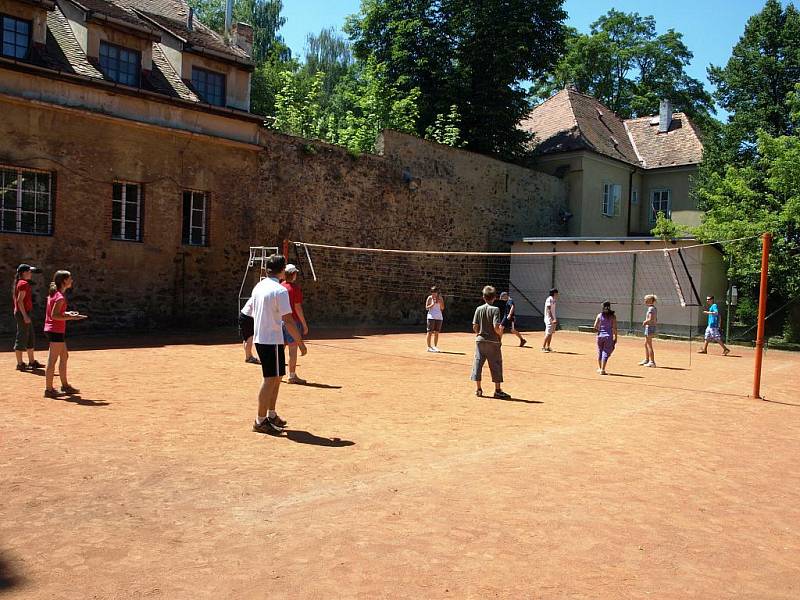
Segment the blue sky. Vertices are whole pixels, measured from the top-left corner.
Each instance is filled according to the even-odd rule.
[[[763,7],[763,0],[651,0],[615,0],[606,2],[594,0],[566,0],[565,8],[569,15],[568,24],[584,32],[588,31],[590,23],[611,8],[627,12],[638,12],[643,15],[652,15],[656,18],[657,32],[662,32],[672,28],[683,33],[685,43],[694,54],[694,59],[688,71],[691,75],[707,83],[706,68],[709,64],[724,65],[730,55],[730,51],[741,35],[748,18]],[[360,0],[283,0],[286,23],[280,33],[295,55],[302,56],[307,34],[332,25],[340,30],[346,16],[358,12]]]

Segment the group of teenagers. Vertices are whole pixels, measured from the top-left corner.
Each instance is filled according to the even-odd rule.
[[[475,310],[472,323],[476,344],[471,379],[476,383],[476,396],[483,397],[482,374],[484,364],[488,363],[492,381],[495,388],[493,398],[507,399],[511,396],[502,390],[503,375],[502,362],[502,336],[508,329],[519,338],[521,347],[527,342],[515,326],[515,306],[507,291],[499,295],[493,286],[485,286],[482,291],[484,303]],[[597,347],[597,373],[607,375],[606,367],[618,341],[617,319],[611,301],[604,301],[593,323]],[[425,307],[427,311],[427,343],[429,352],[438,352],[438,338],[442,328],[445,303],[438,289],[435,285],[426,300]],[[659,298],[654,294],[644,295],[646,312],[643,325],[645,357],[638,365],[652,368],[656,368],[653,340],[657,332],[658,321],[656,304]],[[722,340],[719,309],[713,296],[707,296],[706,304],[707,325],[704,336],[704,344],[699,353],[706,355],[709,343],[714,342],[720,345],[725,356],[731,352]],[[551,342],[557,327],[556,307],[559,291],[554,288],[549,291],[543,310],[545,329],[542,352],[551,352]]]
[[[303,356],[308,352],[302,338],[308,334],[308,326],[302,306],[303,296],[297,281],[298,269],[279,254],[273,254],[266,261],[266,277],[254,286],[251,296],[239,313],[239,322],[246,362],[261,365],[263,380],[258,396],[258,407],[253,431],[280,436],[288,423],[276,413],[278,393],[286,368],[285,347],[289,348],[289,384],[306,384],[296,373],[298,352]],[[45,397],[52,398],[80,393],[69,383],[67,367],[69,355],[66,342],[66,322],[86,319],[87,315],[67,310],[67,294],[74,284],[72,274],[64,269],[56,271],[49,286],[43,331],[49,342],[49,353],[46,367],[35,359],[35,327],[32,316],[34,304],[31,282],[33,274],[42,270],[28,264],[20,264],[17,268],[12,291],[14,315],[17,327],[14,346],[17,362],[16,369],[21,372],[45,369]],[[482,288],[483,303],[475,309],[472,325],[476,343],[471,379],[476,383],[476,396],[483,396],[482,373],[485,362],[489,365],[495,398],[507,399],[511,396],[503,391],[502,338],[507,330],[517,336],[520,347],[528,343],[516,327],[516,306],[507,291],[499,294],[493,286]],[[604,301],[593,326],[596,333],[598,373],[605,376],[608,362],[617,344],[617,319],[610,301]],[[445,300],[435,285],[426,299],[428,352],[439,353],[438,342],[444,318]],[[656,368],[653,340],[658,328],[657,296],[649,294],[644,297],[646,313],[643,325],[645,356],[639,365]],[[708,318],[703,347],[699,352],[705,354],[711,341],[718,343],[726,356],[730,351],[721,339],[719,310],[713,296],[707,296],[705,312]],[[556,288],[550,290],[544,305],[545,332],[541,351],[552,352],[551,343],[558,324],[556,309],[559,292]],[[59,391],[53,385],[57,363],[61,386]],[[23,360],[27,352],[28,364]]]
[[[36,328],[33,317],[34,307],[32,280],[33,275],[42,271],[37,267],[24,263],[17,267],[12,291],[13,311],[16,324],[16,333],[14,347],[16,358],[16,369],[21,372],[34,372],[45,368],[45,384],[44,397],[57,398],[63,395],[77,395],[80,390],[69,383],[67,370],[69,354],[66,341],[66,325],[68,321],[76,321],[86,319],[87,315],[68,310],[67,293],[73,286],[74,282],[71,272],[64,270],[56,271],[49,285],[46,305],[43,331],[49,343],[48,363],[44,366],[35,359]],[[61,386],[59,390],[54,387],[55,368],[57,364]],[[28,363],[23,362],[27,353]]]

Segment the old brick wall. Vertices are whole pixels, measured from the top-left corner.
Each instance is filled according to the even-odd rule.
[[[92,320],[72,326],[73,332],[173,325],[199,327],[214,323],[233,323],[237,310],[237,297],[250,245],[277,245],[282,238],[319,243],[406,249],[509,250],[505,240],[524,235],[562,234],[558,213],[566,203],[566,191],[559,179],[392,132],[384,134],[382,156],[353,156],[340,148],[264,131],[260,146],[246,146],[33,105],[2,104],[5,118],[0,122],[0,164],[54,171],[57,187],[54,236],[44,237],[0,232],[0,278],[10,289],[16,264],[30,261],[46,270],[33,281],[37,295],[36,320],[42,322],[46,283],[56,268],[72,269],[77,281],[71,304],[90,315]],[[311,282],[305,258],[289,254],[303,268],[307,313],[317,322],[412,323],[425,318],[417,292],[409,293],[408,281],[431,278],[447,286],[467,269],[481,270],[481,261],[467,261],[449,273],[417,271],[423,261],[399,262],[392,286],[374,286],[374,262],[369,257],[314,254],[318,257],[319,282]],[[140,182],[144,187],[144,238],[142,243],[111,240],[111,198],[113,180]],[[181,193],[185,188],[209,192],[210,246],[193,247],[181,245]],[[0,331],[13,330],[10,293],[0,294]],[[475,302],[461,298],[465,310]]]

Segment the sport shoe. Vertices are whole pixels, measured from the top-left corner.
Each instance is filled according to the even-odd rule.
[[[603,375],[607,375],[608,374],[605,370],[601,370],[600,369],[599,374]]]
[[[81,391],[77,388],[74,388],[74,387],[70,385],[65,385],[67,386],[61,386],[61,392],[62,392],[66,394],[77,394]]]
[[[428,347],[427,350],[427,352],[434,353],[438,351],[432,347]]]
[[[730,352],[730,350],[729,348],[725,348],[723,352],[723,356],[727,356]]]
[[[255,364],[260,365],[261,363],[259,359],[252,356],[245,360],[246,363],[251,364]]]
[[[27,365],[23,362],[24,363],[18,363],[16,366],[16,370],[23,372],[27,370],[28,369]]]
[[[296,376],[292,377],[287,378],[287,383],[290,384],[296,384],[303,385],[307,383],[307,381]]]
[[[28,368],[33,369],[40,369],[45,368],[45,365],[40,363],[36,360],[33,361],[28,364]]]
[[[551,350],[547,348],[543,348],[545,347],[541,348],[541,352],[550,352]]]
[[[275,426],[282,429],[285,428],[288,423],[288,422],[276,414],[274,417],[268,417],[268,420]]]
[[[520,342],[520,347],[524,347],[527,342],[527,340],[523,338]]]
[[[495,391],[493,397],[499,399],[510,399],[511,395],[506,393],[502,391]]]
[[[54,388],[48,388],[50,389],[45,389],[44,393],[44,397],[46,398],[50,398],[55,399],[59,398],[60,396],[59,392]]]
[[[644,359],[638,363],[638,365],[643,366],[644,366],[648,365],[649,361],[650,360]]]
[[[707,354],[707,351],[705,350],[700,350],[696,353],[701,354]]]
[[[656,368],[656,363],[652,361],[650,361],[644,366],[652,368]]]
[[[260,424],[254,421],[252,428],[254,432],[271,435],[278,436],[283,433],[283,429],[277,426],[273,423],[267,418]]]
[[[433,346],[432,348],[433,352],[437,353],[442,352],[437,348],[439,347]]]
[[[482,389],[477,389],[476,392],[476,396],[479,397],[483,397],[483,393]]]

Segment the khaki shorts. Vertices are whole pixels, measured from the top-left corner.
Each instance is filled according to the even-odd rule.
[[[545,324],[545,331],[546,335],[552,335],[555,331],[557,326],[553,323],[548,323],[550,324]]]
[[[476,343],[476,347],[472,373],[471,378],[472,381],[482,381],[482,371],[484,363],[488,361],[492,382],[499,383],[503,383],[501,345],[497,343],[480,341]]]

